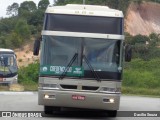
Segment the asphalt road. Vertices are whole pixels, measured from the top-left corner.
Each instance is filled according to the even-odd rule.
[[[110,120],[153,120],[159,120],[160,118],[160,117],[145,117],[143,116],[146,114],[157,114],[157,112],[152,112],[155,111],[159,111],[158,114],[159,116],[160,114],[160,98],[139,97],[137,97],[139,96],[122,96],[121,99],[120,109],[118,113],[118,116],[120,117],[112,118],[107,117],[107,115],[97,111],[85,111],[85,112],[80,110],[74,111],[69,110],[58,113],[55,115],[45,115],[44,117],[40,118],[41,117],[35,118],[24,118],[19,117],[11,118],[7,118],[1,117],[0,120],[37,120],[41,119],[46,120],[72,120],[92,120],[97,119],[97,120],[101,119]],[[39,106],[37,103],[38,99],[37,94],[36,92],[11,92],[0,92],[0,111],[25,111],[43,111],[43,106]],[[139,114],[144,117],[141,117],[134,117],[134,115],[139,115]],[[124,116],[126,117],[121,117],[121,115]],[[127,111],[125,112],[120,112],[122,111]],[[126,112],[128,111],[133,111],[131,112]],[[144,111],[148,111],[149,112],[144,112]]]

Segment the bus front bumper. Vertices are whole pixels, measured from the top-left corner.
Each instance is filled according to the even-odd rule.
[[[64,107],[79,108],[93,109],[106,110],[118,110],[119,108],[120,98],[120,94],[109,94],[99,93],[83,92],[67,91],[49,90],[43,90],[39,89],[38,94],[38,101],[39,105],[50,106]]]

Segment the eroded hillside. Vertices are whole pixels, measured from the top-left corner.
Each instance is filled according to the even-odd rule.
[[[149,2],[143,2],[143,3],[139,5],[134,3],[131,3],[128,9],[125,21],[125,31],[131,34],[132,35],[142,34],[143,35],[148,35],[154,32],[158,34],[160,33],[160,4],[153,3]]]

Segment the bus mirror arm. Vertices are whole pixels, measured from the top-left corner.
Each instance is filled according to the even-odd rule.
[[[41,40],[40,39],[36,39],[34,43],[33,54],[33,55],[38,56],[39,54],[40,44]]]
[[[126,62],[130,62],[132,57],[132,49],[131,45],[126,45],[125,48],[125,60]]]

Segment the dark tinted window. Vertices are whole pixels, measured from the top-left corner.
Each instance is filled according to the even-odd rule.
[[[46,19],[44,27],[45,30],[61,31],[78,32],[94,33],[111,34],[122,34],[123,25],[121,24],[123,23],[122,18],[104,17],[86,16],[71,15],[53,14],[46,14]]]

